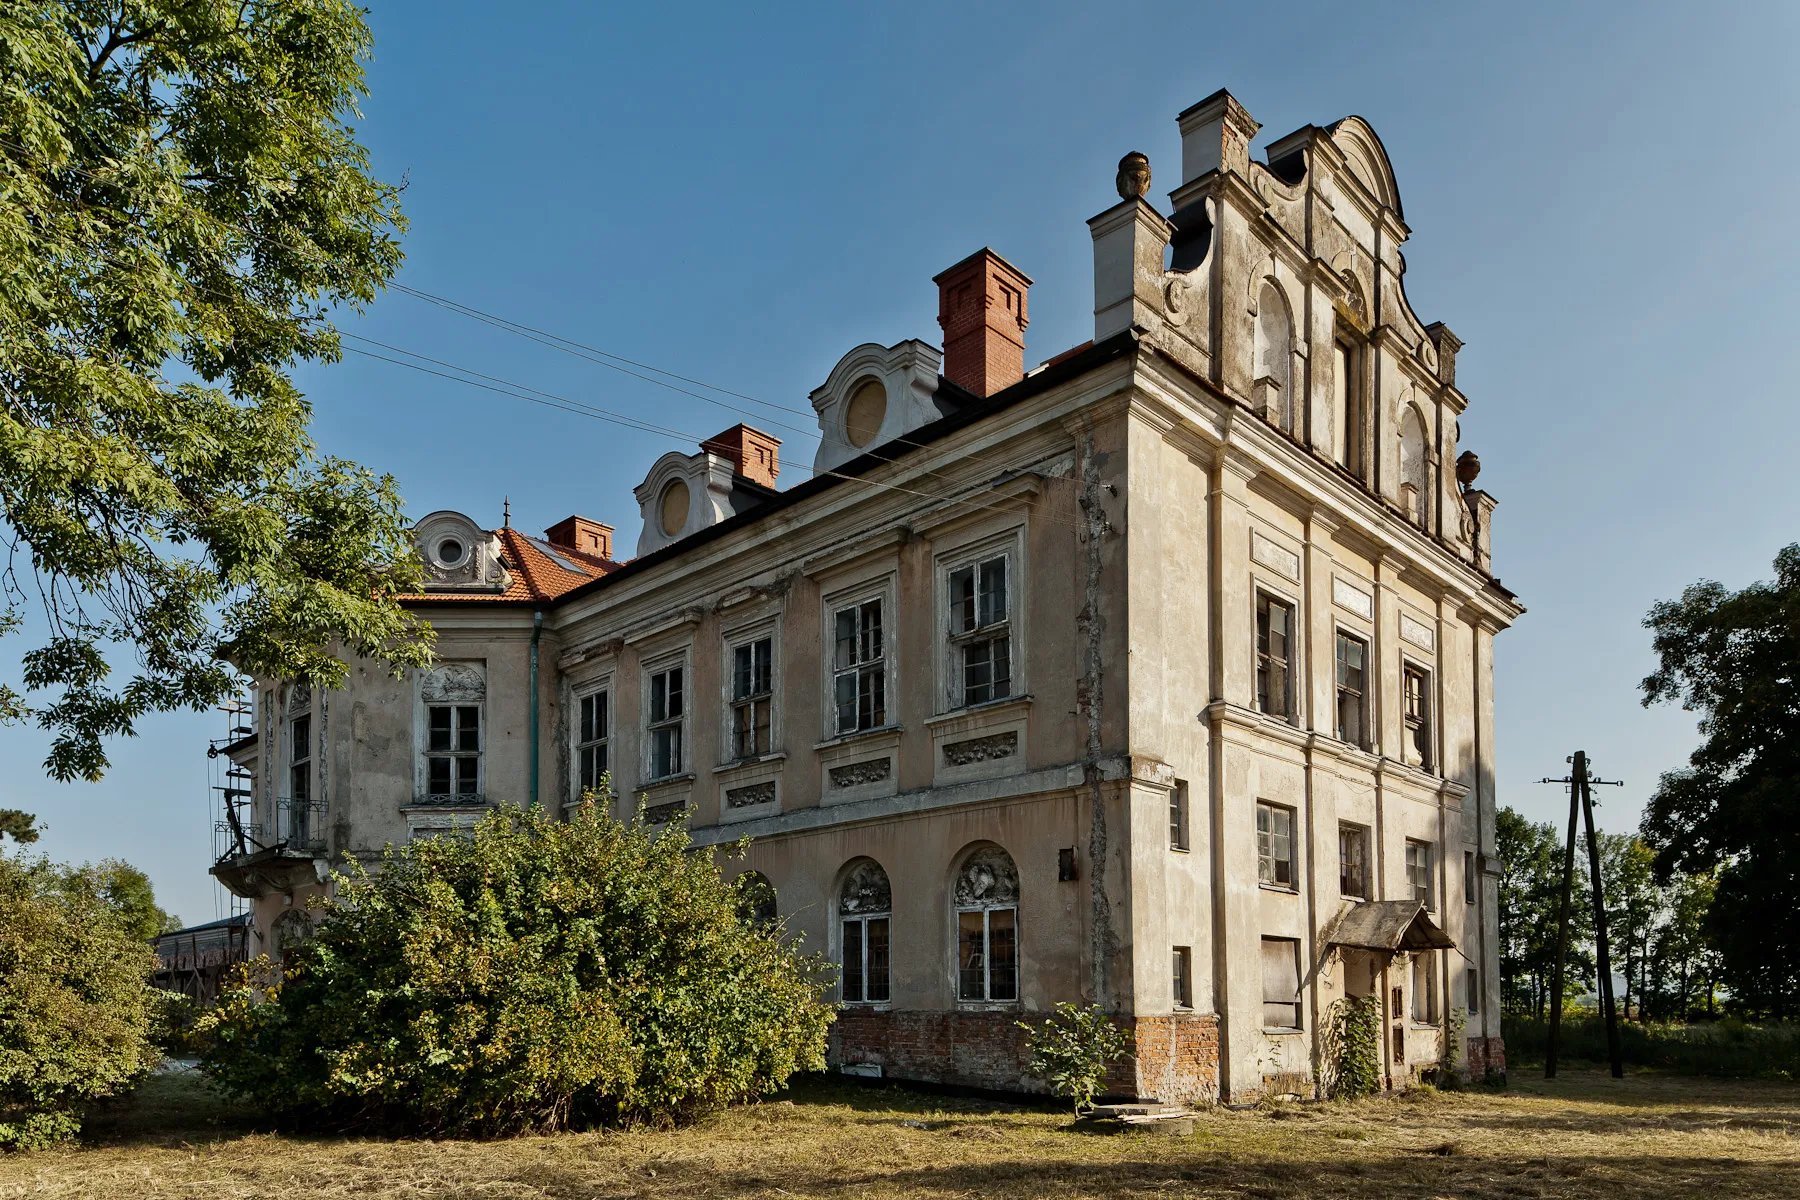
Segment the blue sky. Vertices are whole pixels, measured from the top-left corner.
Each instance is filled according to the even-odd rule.
[[[1151,156],[1157,198],[1178,182],[1177,111],[1227,85],[1274,137],[1356,112],[1374,124],[1394,161],[1410,227],[1407,290],[1423,320],[1445,320],[1466,342],[1458,377],[1472,401],[1462,431],[1497,499],[1495,568],[1531,610],[1497,645],[1500,800],[1545,819],[1564,802],[1535,783],[1579,746],[1628,787],[1602,797],[1604,826],[1630,827],[1659,772],[1681,764],[1696,738],[1687,713],[1641,709],[1636,685],[1652,666],[1643,612],[1702,576],[1738,585],[1767,576],[1776,548],[1796,538],[1796,498],[1780,489],[1795,439],[1797,245],[1794,230],[1797,9],[1781,4],[1471,5],[942,4],[801,6],[389,4],[377,2],[363,135],[380,174],[407,180],[407,284],[773,403],[796,408],[853,344],[938,337],[933,273],[988,244],[1034,277],[1027,359],[1036,362],[1091,336],[1091,249],[1084,221],[1112,203],[1115,162],[1133,148]],[[537,531],[575,511],[616,525],[628,551],[638,532],[631,488],[672,442],[354,357],[302,371],[323,448],[397,475],[414,516],[452,507],[497,525],[506,496],[519,526]],[[56,858],[125,857],[149,869],[166,904],[191,921],[214,916],[205,740],[221,730],[217,714],[148,720],[101,785],[56,785],[41,779],[42,736],[0,730],[8,766],[4,803],[39,812]],[[700,436],[733,424],[739,416],[390,293],[349,331]],[[815,443],[777,427],[796,483]]]

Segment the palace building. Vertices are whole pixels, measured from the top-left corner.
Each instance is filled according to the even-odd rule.
[[[1151,164],[1135,153],[1120,162],[1117,203],[1087,221],[1094,258],[1093,339],[1027,369],[1028,275],[987,248],[937,274],[942,338],[852,348],[811,395],[822,438],[809,480],[782,488],[778,440],[745,425],[657,459],[636,491],[642,526],[628,560],[604,523],[572,516],[537,537],[438,511],[416,525],[431,584],[407,603],[437,631],[437,664],[400,680],[360,662],[339,691],[257,679],[253,731],[227,749],[247,779],[227,819],[236,833],[213,873],[253,906],[253,952],[273,952],[306,929],[305,901],[347,857],[373,859],[386,843],[458,829],[505,801],[562,810],[608,780],[618,814],[687,822],[699,846],[754,841],[727,869],[761,873],[784,925],[841,967],[830,1061],[845,1072],[1029,1090],[1017,1020],[1065,1001],[1101,1004],[1135,1032],[1136,1052],[1113,1089],[1183,1103],[1315,1091],[1330,1006],[1345,994],[1377,997],[1387,1076],[1398,1081],[1453,1054],[1473,1073],[1502,1068],[1496,917],[1493,638],[1524,611],[1491,570],[1491,497],[1473,486],[1479,463],[1459,446],[1458,337],[1415,316],[1403,288],[1408,224],[1382,142],[1360,117],[1296,130],[1250,158],[1257,122],[1223,90],[1180,114],[1180,177],[1165,206],[1150,201]]]

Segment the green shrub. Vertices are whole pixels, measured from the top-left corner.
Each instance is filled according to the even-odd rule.
[[[1379,1041],[1380,1037],[1380,1009],[1375,995],[1341,997],[1328,1008],[1324,1037],[1324,1061],[1326,1068],[1326,1094],[1334,1099],[1353,1099],[1374,1094],[1382,1087]]]
[[[1108,1066],[1129,1051],[1132,1035],[1115,1024],[1098,1005],[1084,1008],[1066,1002],[1057,1005],[1052,1016],[1035,1025],[1023,1021],[1016,1024],[1026,1032],[1030,1056],[1029,1071],[1048,1081],[1054,1094],[1071,1098],[1076,1117],[1091,1105],[1103,1082]]]
[[[822,963],[784,944],[777,929],[741,917],[738,888],[723,879],[710,853],[694,853],[680,824],[654,835],[640,822],[625,825],[586,803],[567,824],[517,807],[494,812],[463,836],[419,840],[386,852],[377,871],[351,867],[310,940],[300,946],[280,979],[263,958],[200,1024],[203,1069],[230,1094],[292,1119],[428,1133],[488,1136],[600,1124],[679,1121],[778,1087],[795,1071],[820,1069],[832,1009],[820,1000],[828,981]]]
[[[0,1149],[37,1149],[77,1134],[86,1103],[127,1090],[148,1073],[159,1057],[150,1040],[157,1005],[148,981],[155,962],[150,948],[124,928],[116,914],[86,876],[42,859],[28,860],[0,855]]]

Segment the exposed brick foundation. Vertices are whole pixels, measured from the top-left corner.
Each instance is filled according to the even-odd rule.
[[[1044,1092],[1045,1084],[1027,1074],[1028,1051],[1025,1034],[1016,1024],[1035,1015],[1016,1012],[928,1011],[875,1011],[858,1008],[842,1010],[831,1030],[828,1054],[830,1065],[879,1064],[885,1077],[1007,1091]],[[1218,1022],[1213,1015],[1184,1014],[1135,1019],[1136,1055],[1113,1064],[1105,1083],[1107,1093],[1188,1104],[1211,1103],[1218,1101]]]
[[[1505,1072],[1506,1066],[1503,1038],[1496,1036],[1487,1038],[1477,1037],[1467,1037],[1466,1063],[1469,1076],[1475,1080],[1482,1080],[1491,1072]]]
[[[1219,1098],[1219,1033],[1217,1016],[1210,1014],[1180,1014],[1137,1018],[1135,1032],[1136,1069],[1133,1092],[1140,1097],[1187,1105],[1216,1103]]]

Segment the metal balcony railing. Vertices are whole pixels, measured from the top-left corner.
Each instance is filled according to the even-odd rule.
[[[324,849],[327,842],[327,807],[322,799],[279,798],[276,807],[275,835],[279,846],[291,853]]]

